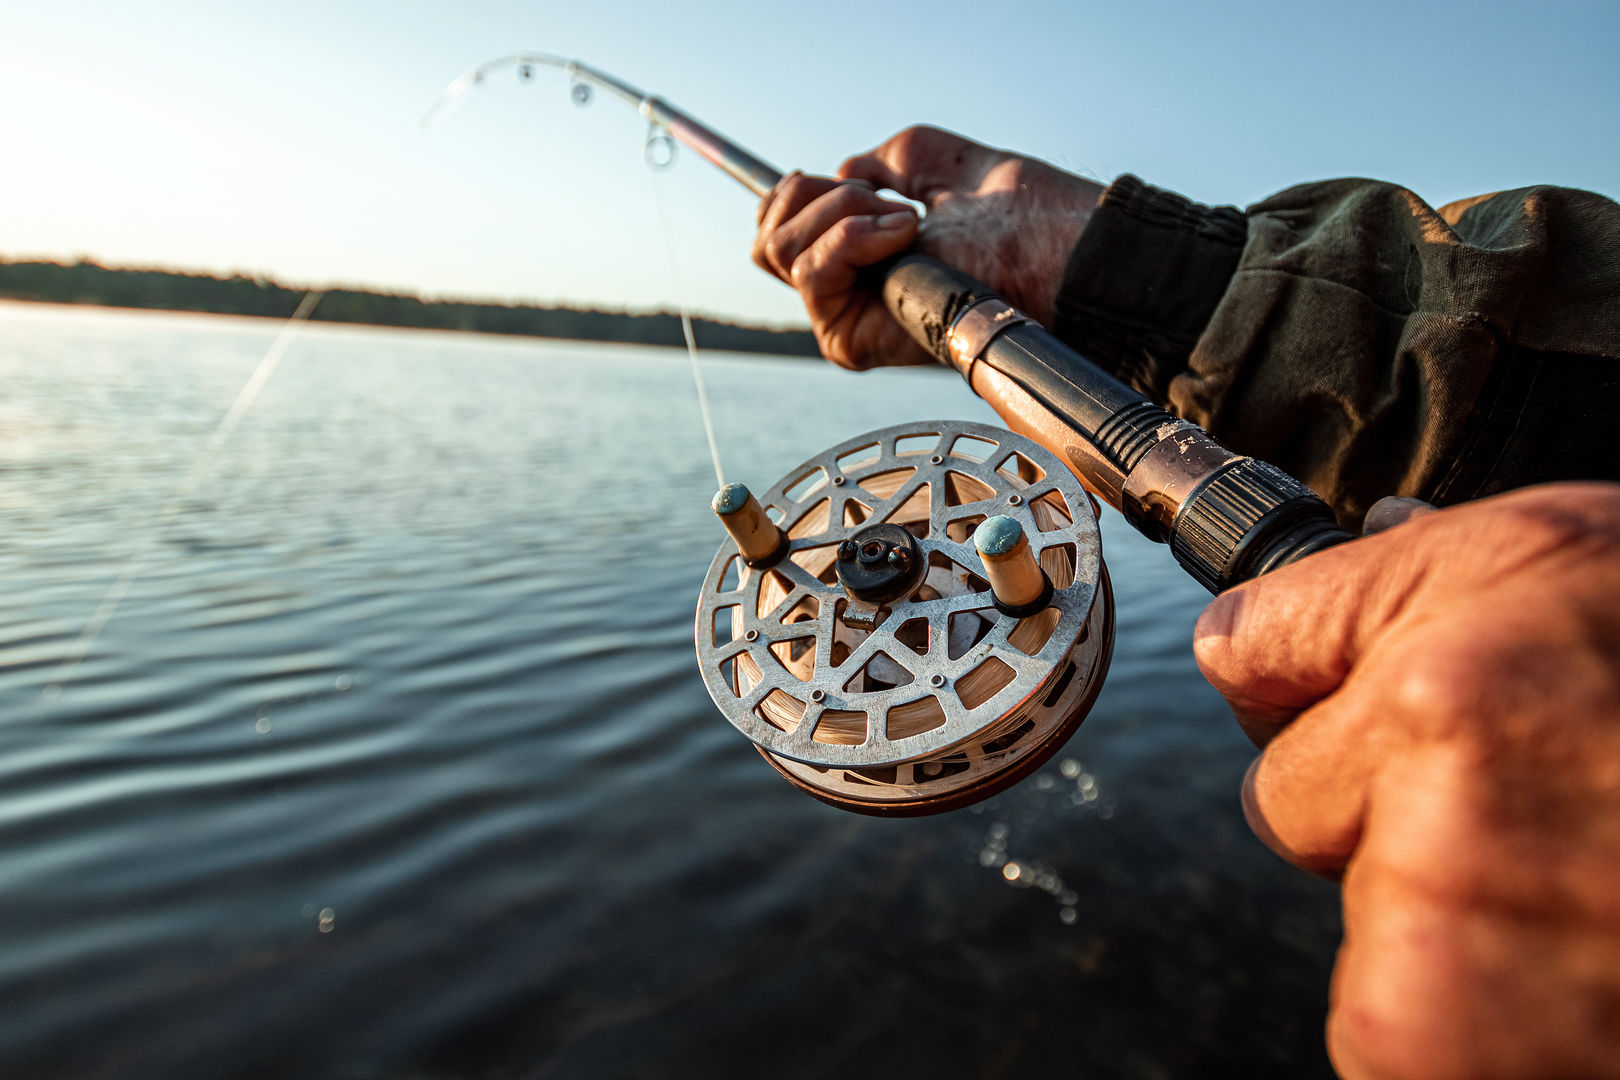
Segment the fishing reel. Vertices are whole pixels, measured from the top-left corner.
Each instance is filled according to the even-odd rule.
[[[706,688],[721,711],[792,784],[830,805],[870,815],[913,816],[959,808],[989,797],[1030,774],[1054,754],[1081,723],[1100,689],[1113,651],[1113,599],[1101,552],[1095,504],[1066,466],[1028,438],[984,424],[945,421],[904,424],[854,438],[805,461],[757,498],[739,483],[721,490],[713,504],[729,535],[705,577],[697,610],[696,647]]]

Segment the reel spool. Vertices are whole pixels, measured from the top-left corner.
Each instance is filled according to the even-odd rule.
[[[721,491],[714,504],[730,534],[704,578],[696,619],[696,648],[706,688],[721,711],[791,783],[824,802],[852,811],[889,817],[928,814],[969,805],[1014,784],[1049,759],[1081,723],[1102,685],[1113,647],[1113,604],[1092,501],[1068,468],[1024,436],[976,422],[908,423],[859,436],[810,458],[756,499],[738,484]]]

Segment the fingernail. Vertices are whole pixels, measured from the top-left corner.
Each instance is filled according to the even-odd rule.
[[[914,220],[914,213],[909,210],[900,210],[878,216],[874,219],[874,223],[877,228],[885,230],[898,230]]]
[[[1376,501],[1366,513],[1363,525],[1363,536],[1370,536],[1402,524],[1417,517],[1436,512],[1438,508],[1419,499],[1397,496],[1387,496]]]

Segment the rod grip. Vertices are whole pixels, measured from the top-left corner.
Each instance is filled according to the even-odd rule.
[[[907,254],[872,268],[872,275],[881,280],[881,293],[887,308],[900,325],[941,363],[950,365],[949,332],[962,313],[982,300],[998,296],[988,286],[967,274],[935,258],[918,254]]]

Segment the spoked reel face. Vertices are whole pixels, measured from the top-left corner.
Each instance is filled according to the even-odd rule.
[[[847,441],[805,462],[758,496],[758,505],[784,535],[772,537],[752,566],[731,538],[722,546],[703,583],[696,621],[696,649],[707,689],[721,711],[788,780],[825,802],[858,812],[896,816],[926,814],[968,805],[1013,784],[1053,755],[1083,719],[1102,684],[1113,646],[1112,603],[1093,505],[1073,474],[1042,447],[1009,431],[977,423],[932,421],[887,428]],[[1033,604],[998,604],[986,559],[974,541],[979,524],[988,530],[1023,536],[1052,589]]]

